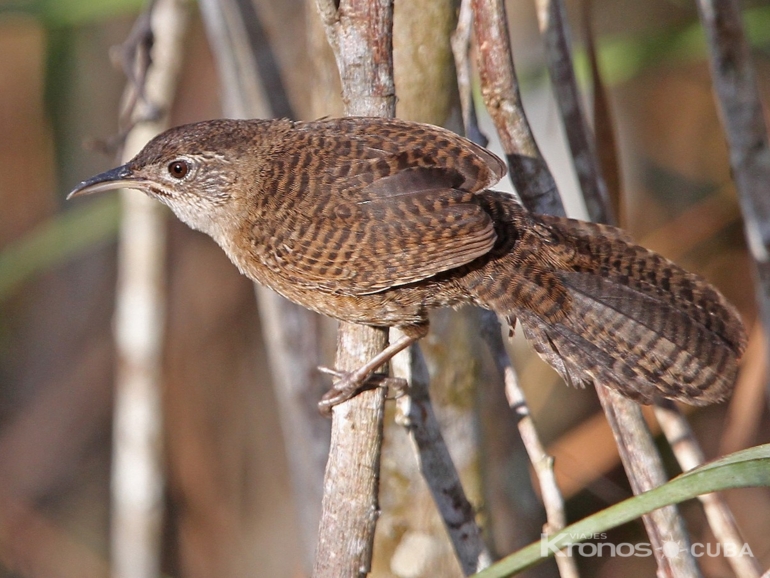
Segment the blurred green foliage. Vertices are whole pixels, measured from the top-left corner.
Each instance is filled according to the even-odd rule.
[[[15,242],[6,246],[0,254],[0,301],[7,297],[25,281],[36,274],[64,262],[85,250],[115,237],[119,225],[120,207],[118,195],[109,195],[80,205],[46,221]]]
[[[699,21],[695,21],[687,26],[649,33],[642,36],[601,37],[597,39],[598,58],[603,81],[608,86],[620,84],[629,80],[645,70],[663,63],[674,65],[706,58],[706,43],[704,33]],[[743,14],[747,38],[753,48],[763,48],[770,45],[770,6],[746,9]],[[575,65],[578,76],[582,82],[589,78],[588,54],[583,50],[575,52]]]
[[[28,14],[38,18],[50,27],[62,27],[73,26],[110,18],[120,15],[139,11],[144,4],[146,0],[8,0],[0,3],[0,17],[13,13],[20,14]]]

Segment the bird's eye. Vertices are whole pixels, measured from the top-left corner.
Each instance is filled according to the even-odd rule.
[[[177,160],[172,162],[168,166],[168,173],[174,178],[178,179],[182,179],[189,173],[190,169],[190,165],[188,161],[182,160]]]

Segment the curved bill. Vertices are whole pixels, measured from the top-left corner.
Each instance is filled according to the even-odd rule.
[[[86,195],[115,189],[126,188],[142,189],[146,188],[146,181],[142,179],[133,178],[130,169],[123,165],[97,175],[80,183],[67,195],[66,199],[68,200],[76,196]]]

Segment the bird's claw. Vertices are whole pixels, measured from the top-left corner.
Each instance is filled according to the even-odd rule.
[[[331,417],[331,412],[333,407],[350,399],[360,392],[378,387],[391,388],[396,392],[394,398],[398,398],[404,395],[408,387],[406,380],[399,378],[391,377],[381,374],[359,375],[355,372],[346,372],[323,366],[317,368],[323,373],[333,376],[335,380],[332,386],[323,396],[318,405],[319,412],[326,417]]]

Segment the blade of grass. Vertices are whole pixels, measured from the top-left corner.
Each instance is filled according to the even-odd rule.
[[[665,506],[682,502],[706,493],[741,487],[770,486],[770,443],[735,453],[681,475],[662,486],[624,501],[586,518],[548,537],[547,544],[540,542],[534,543],[475,575],[479,578],[505,578],[534,565],[558,551],[595,534],[604,532],[635,519],[644,514]]]

